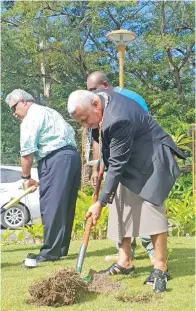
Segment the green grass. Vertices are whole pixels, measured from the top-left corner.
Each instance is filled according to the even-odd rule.
[[[194,256],[195,238],[169,238],[168,249],[169,247],[169,259],[168,266],[172,279],[168,283],[168,291],[161,294],[153,294],[153,299],[147,303],[141,303],[123,302],[116,299],[117,294],[98,294],[92,293],[76,302],[74,305],[67,307],[54,308],[48,307],[37,307],[29,305],[25,302],[29,297],[28,286],[34,282],[51,275],[51,274],[60,269],[70,267],[74,268],[76,264],[76,259],[80,244],[80,241],[73,241],[71,244],[69,257],[53,263],[43,263],[35,269],[24,269],[22,262],[28,252],[39,252],[39,246],[34,246],[30,245],[26,246],[22,245],[6,246],[2,247],[2,299],[1,311],[52,311],[56,310],[65,311],[108,311],[112,310],[123,311],[195,311],[194,296],[194,272],[195,274]],[[122,276],[113,277],[125,285],[124,289],[119,293],[128,296],[148,294],[152,294],[152,287],[143,285],[143,282],[152,269],[144,249],[137,240],[138,245],[136,249],[134,263],[136,270],[136,274],[134,277]],[[108,267],[108,263],[104,262],[104,255],[113,254],[116,250],[112,241],[106,240],[90,241],[84,263],[83,272],[84,276],[88,274],[89,269],[99,270]]]

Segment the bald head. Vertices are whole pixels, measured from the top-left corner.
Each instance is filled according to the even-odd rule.
[[[112,89],[112,87],[107,77],[103,72],[99,71],[94,71],[88,76],[87,81],[87,89],[90,91],[97,90]]]

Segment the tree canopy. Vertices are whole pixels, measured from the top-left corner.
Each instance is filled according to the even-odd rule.
[[[124,73],[125,87],[138,93],[144,97],[152,114],[156,119],[169,133],[174,134],[180,128],[182,134],[194,121],[194,56],[195,52],[194,15],[195,2],[191,1],[171,1],[166,1],[27,1],[3,1],[1,10],[2,44],[2,163],[17,163],[19,154],[19,125],[11,116],[9,111],[4,102],[5,96],[15,88],[22,88],[31,93],[36,99],[38,103],[47,105],[59,111],[77,131],[77,140],[80,141],[79,127],[71,120],[65,108],[69,94],[74,90],[81,88],[86,88],[86,79],[89,73],[95,70],[101,70],[105,72],[114,86],[118,84],[118,62],[117,51],[113,44],[106,39],[106,35],[110,30],[125,29],[133,31],[136,35],[136,39],[126,48]]]

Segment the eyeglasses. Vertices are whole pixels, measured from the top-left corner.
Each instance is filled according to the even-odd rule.
[[[17,106],[19,102],[16,103],[16,104],[11,107],[10,108],[11,112],[14,113],[15,113],[16,109],[16,105]]]
[[[23,101],[25,100],[19,100],[18,102],[11,107],[10,108],[11,112],[14,113],[15,113],[16,109],[16,105],[17,106],[19,102]]]
[[[93,88],[88,89],[88,91],[94,91],[98,89],[95,87]]]

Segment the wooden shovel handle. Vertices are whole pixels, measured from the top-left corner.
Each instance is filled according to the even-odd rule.
[[[4,211],[5,210],[13,206],[14,206],[14,204],[18,202],[21,199],[28,194],[33,190],[35,186],[32,186],[30,187],[24,191],[23,192],[19,197],[13,199],[4,206],[3,207]]]
[[[101,183],[103,179],[104,170],[105,166],[103,160],[102,161],[99,172],[98,179],[95,190],[93,196],[93,203],[95,203],[97,201],[100,189]]]
[[[91,229],[93,224],[93,220],[92,217],[89,217],[87,220],[85,228],[85,230],[83,238],[83,244],[86,248],[88,245],[88,243]]]
[[[102,160],[102,163],[100,167],[98,179],[96,186],[95,193],[94,191],[93,198],[93,203],[95,203],[97,201],[101,184],[103,178],[104,170],[104,163]],[[93,220],[92,217],[89,217],[87,220],[86,224],[85,229],[83,240],[83,246],[84,244],[86,248],[87,247],[89,239],[91,229],[93,224]]]

